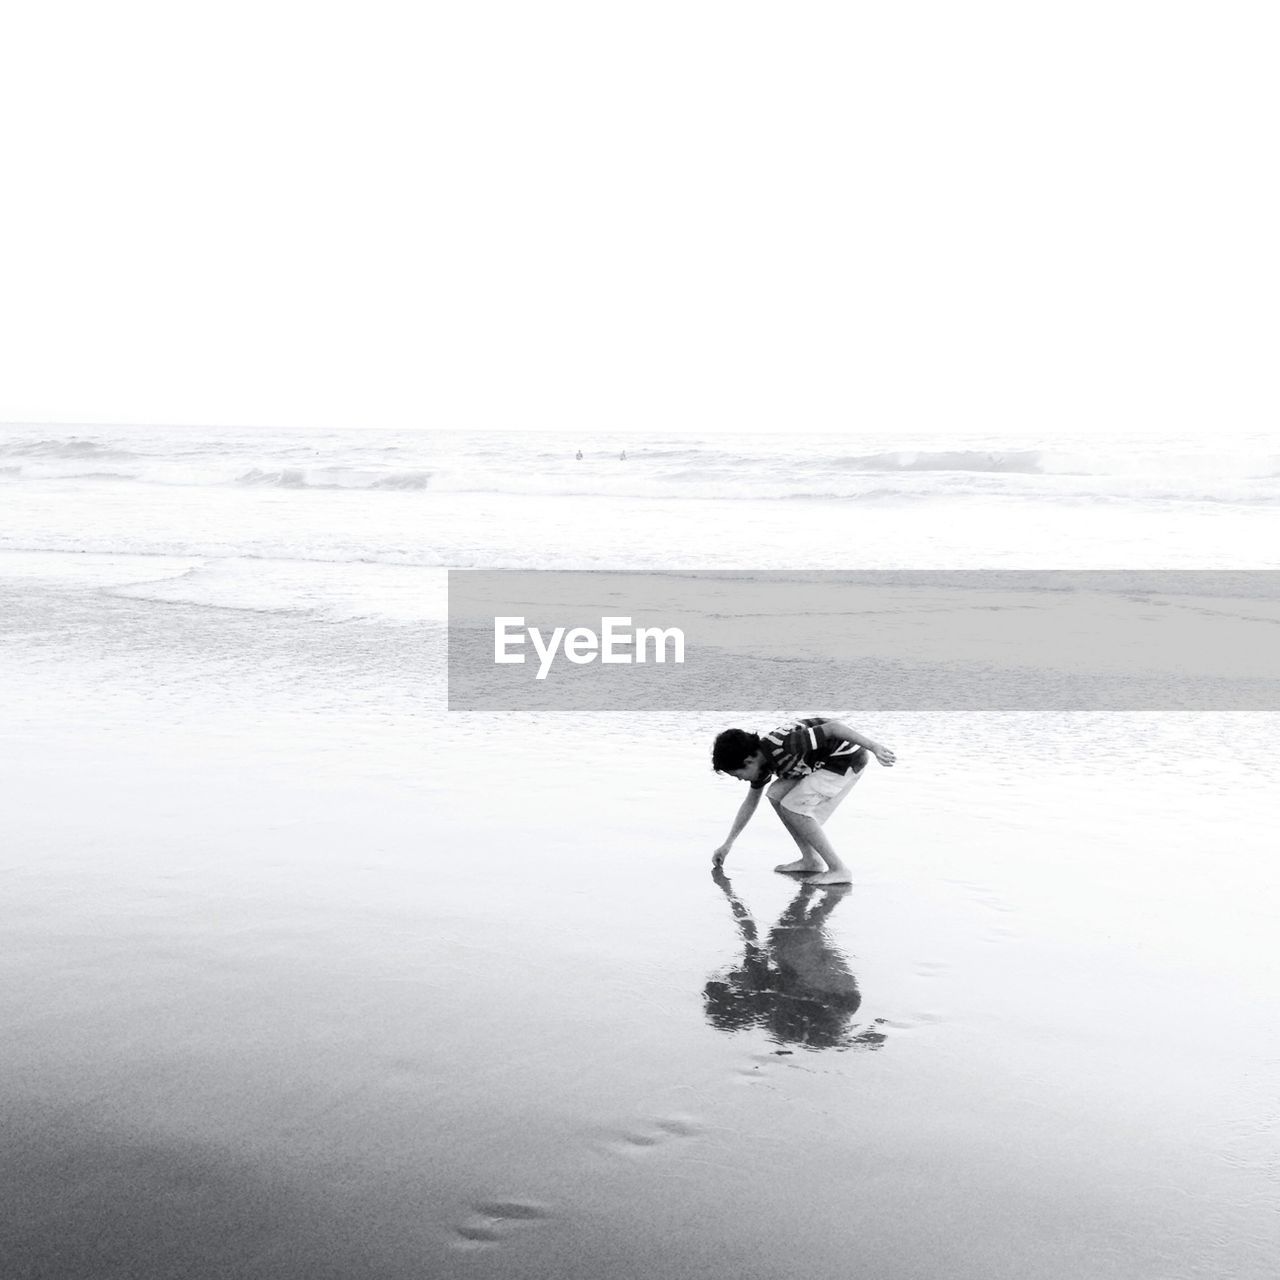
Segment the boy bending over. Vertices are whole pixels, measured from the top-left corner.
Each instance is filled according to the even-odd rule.
[[[810,874],[812,884],[850,884],[851,871],[836,853],[821,826],[858,781],[872,753],[883,767],[895,764],[894,752],[857,733],[840,721],[818,716],[786,723],[764,736],[739,729],[726,729],[715,738],[712,759],[713,770],[747,781],[751,788],[739,808],[726,841],[713,853],[713,866],[721,867],[735,839],[749,822],[769,781],[768,797],[801,852],[798,860],[775,867],[778,872]]]

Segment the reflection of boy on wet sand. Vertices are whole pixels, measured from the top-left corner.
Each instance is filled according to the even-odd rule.
[[[875,1029],[849,1036],[849,1023],[861,1004],[861,994],[846,960],[827,935],[823,925],[849,889],[843,886],[819,888],[807,881],[771,931],[764,946],[759,945],[755,923],[718,867],[713,875],[730,903],[745,947],[742,961],[735,967],[710,979],[704,990],[704,1006],[708,1020],[721,1030],[736,1031],[759,1025],[777,1041],[817,1049],[863,1044],[876,1048],[885,1038]]]
[[[894,765],[895,754],[836,720],[815,716],[787,723],[763,736],[739,729],[725,729],[715,740],[712,757],[713,770],[750,782],[750,789],[736,815],[727,840],[713,854],[713,866],[721,867],[735,839],[753,816],[770,778],[777,778],[768,788],[768,798],[801,852],[799,860],[776,867],[779,872],[810,874],[815,884],[850,884],[852,876],[821,828],[862,775],[871,754],[885,767]]]

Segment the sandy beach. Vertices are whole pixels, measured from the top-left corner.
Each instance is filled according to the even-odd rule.
[[[14,482],[1,561],[4,819],[0,1021],[6,1056],[0,1247],[13,1280],[746,1276],[1168,1280],[1267,1277],[1276,1252],[1276,1022],[1275,717],[1263,714],[856,714],[856,697],[826,708],[750,707],[723,713],[446,713],[438,561],[507,564],[530,504],[487,531],[456,512],[498,508],[462,498],[408,544],[415,492],[320,493],[276,488],[147,489],[56,478]],[[743,791],[709,769],[710,739],[729,722],[759,729],[806,710],[843,714],[898,753],[893,770],[874,765],[828,828],[855,874],[849,890],[817,890],[773,873],[790,843],[766,806],[715,877],[710,864]],[[1161,549],[1165,564],[1265,561],[1256,543],[1211,545],[1186,512],[1133,513],[1132,546],[1152,519],[1187,532]],[[974,506],[980,517],[947,541],[949,564],[981,563],[1002,527],[1034,528],[1031,507]],[[938,535],[927,510],[890,505],[870,524],[899,557],[928,564]],[[697,504],[649,535],[648,568],[698,530],[712,549],[724,508]],[[650,500],[613,500],[612,557],[641,534]],[[1103,564],[1124,513],[1112,509],[1073,562]],[[1052,565],[1059,509],[1044,503],[1048,533],[1022,560]],[[804,529],[782,543],[767,526],[758,543],[804,564]],[[866,532],[859,507],[812,508]]]

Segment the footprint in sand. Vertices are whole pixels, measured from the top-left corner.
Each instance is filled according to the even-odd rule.
[[[988,927],[982,936],[982,940],[991,943],[1001,943],[1020,938],[1024,935],[1020,930],[1002,925],[993,925]]]
[[[633,1157],[651,1149],[659,1147],[674,1139],[681,1139],[696,1136],[704,1131],[705,1125],[693,1118],[682,1114],[655,1119],[645,1126],[622,1131],[612,1136],[606,1144],[614,1154]]]
[[[523,1200],[480,1201],[472,1205],[472,1213],[464,1222],[454,1228],[454,1247],[465,1249],[479,1248],[503,1242],[520,1229],[549,1220],[552,1215],[545,1206],[536,1202]]]

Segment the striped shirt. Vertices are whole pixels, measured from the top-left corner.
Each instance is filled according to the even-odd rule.
[[[841,735],[822,728],[826,717],[812,717],[789,722],[760,737],[761,747],[766,757],[766,770],[761,780],[751,785],[757,790],[765,786],[772,778],[800,778],[820,769],[842,774],[861,772],[868,760],[868,753],[864,748]]]

